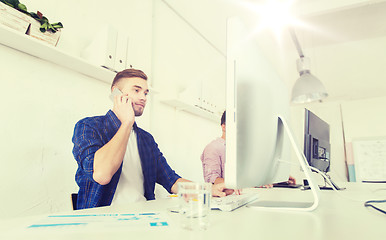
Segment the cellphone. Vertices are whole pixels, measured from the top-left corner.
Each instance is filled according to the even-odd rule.
[[[113,91],[110,95],[110,98],[113,103],[114,101],[115,96],[124,94],[116,87],[115,87]]]

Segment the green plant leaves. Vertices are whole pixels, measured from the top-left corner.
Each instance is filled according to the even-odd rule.
[[[21,12],[27,13],[27,7],[23,4],[19,3],[18,6],[18,10],[23,11]]]

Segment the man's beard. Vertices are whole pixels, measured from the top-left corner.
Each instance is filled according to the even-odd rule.
[[[136,117],[141,116],[143,114],[144,108],[141,110],[139,110],[133,109]]]

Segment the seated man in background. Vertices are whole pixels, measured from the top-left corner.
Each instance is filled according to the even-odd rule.
[[[189,181],[182,178],[171,169],[151,134],[138,127],[134,118],[141,116],[145,108],[148,94],[147,75],[140,70],[132,69],[126,69],[116,74],[111,86],[111,92],[118,92],[113,98],[114,104],[113,109],[108,111],[106,115],[84,118],[76,124],[72,140],[74,144],[73,153],[78,165],[75,179],[79,187],[77,202],[78,209],[108,206],[112,204],[151,200],[155,199],[155,183],[159,183],[170,193],[178,193],[178,182]],[[213,196],[225,196],[223,184],[215,184],[212,189]]]
[[[226,111],[224,111],[222,115],[220,124],[222,129],[222,136],[214,140],[207,145],[202,153],[201,158],[203,169],[203,173],[205,182],[210,182],[214,184],[224,183],[225,164],[226,142]],[[290,176],[287,184],[296,184],[296,180]],[[261,186],[268,188],[273,187],[273,184]],[[226,189],[227,194],[230,194],[234,190]],[[242,191],[238,190],[234,192],[239,195]]]
[[[226,129],[225,118],[226,112],[224,111],[222,115],[220,124],[222,129],[222,136],[214,140],[207,145],[204,150],[201,156],[202,165],[203,169],[203,173],[205,182],[209,182],[214,184],[219,183],[224,183],[225,162],[226,142]]]

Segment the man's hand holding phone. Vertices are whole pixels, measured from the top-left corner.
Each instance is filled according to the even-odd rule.
[[[126,124],[133,125],[133,124],[135,120],[135,114],[133,109],[132,100],[127,94],[123,94],[117,87],[113,91],[112,96],[114,104],[113,111],[121,122],[122,124]]]

